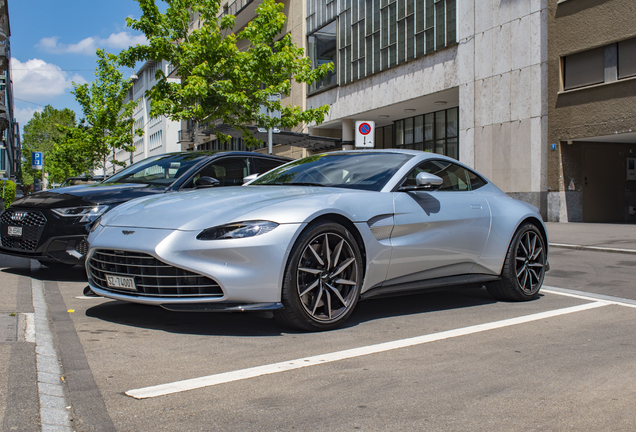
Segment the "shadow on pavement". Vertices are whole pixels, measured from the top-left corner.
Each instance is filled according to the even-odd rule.
[[[284,333],[291,334],[304,332],[283,326],[273,319],[267,319],[251,313],[204,313],[196,312],[188,313],[168,311],[160,307],[117,301],[109,301],[93,306],[86,311],[86,316],[110,322],[129,326],[183,334],[235,336],[278,336]],[[344,328],[354,327],[362,323],[384,318],[471,307],[495,303],[496,301],[483,289],[449,289],[444,291],[366,300],[358,304],[353,314],[345,324]]]
[[[87,282],[87,278],[85,268],[79,265],[67,268],[60,269],[58,268],[50,268],[42,266],[35,272],[31,273],[30,266],[11,267],[2,269],[1,271],[7,273],[36,278],[43,281],[70,282]]]

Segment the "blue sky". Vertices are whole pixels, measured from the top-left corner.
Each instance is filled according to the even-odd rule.
[[[96,64],[95,48],[103,48],[115,54],[132,44],[143,43],[144,37],[126,26],[125,17],[137,18],[142,14],[138,4],[135,0],[65,0],[56,2],[48,0],[7,0],[11,33],[11,62],[14,90],[15,116],[22,128],[32,116],[34,111],[42,109],[44,105],[49,104],[58,109],[69,108],[75,111],[78,119],[82,117],[81,109],[71,93],[73,81],[79,84],[93,81]],[[132,74],[133,69],[122,70],[127,77]]]

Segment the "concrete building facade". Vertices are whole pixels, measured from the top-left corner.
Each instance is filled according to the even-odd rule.
[[[11,33],[10,29],[8,5],[7,0],[0,0],[0,177],[14,178],[21,168],[21,148],[20,141],[19,126],[14,117],[14,107],[13,90],[10,65],[11,53],[10,39]]]
[[[636,2],[632,0],[552,0],[548,7],[549,57],[548,103],[548,140],[549,144],[547,185],[549,206],[548,219],[552,221],[617,222],[636,222],[636,25]]]
[[[337,45],[333,54],[337,62],[337,77],[326,86],[308,93],[307,106],[331,105],[329,117],[324,124],[310,128],[311,134],[341,137],[344,142],[352,142],[354,135],[353,125],[356,120],[374,120],[376,127],[376,147],[413,148],[447,154],[478,170],[511,196],[527,201],[540,208],[543,216],[547,217],[547,101],[548,53],[547,28],[548,0],[336,0],[308,0],[307,17],[308,47],[315,33],[337,33]]]

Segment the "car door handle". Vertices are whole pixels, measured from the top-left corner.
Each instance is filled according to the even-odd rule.
[[[478,204],[471,204],[471,209],[482,209],[482,205]]]

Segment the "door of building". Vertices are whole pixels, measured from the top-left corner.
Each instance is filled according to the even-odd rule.
[[[583,222],[623,222],[625,218],[625,211],[624,204],[626,176],[625,157],[622,145],[609,144],[588,144],[583,147]]]

